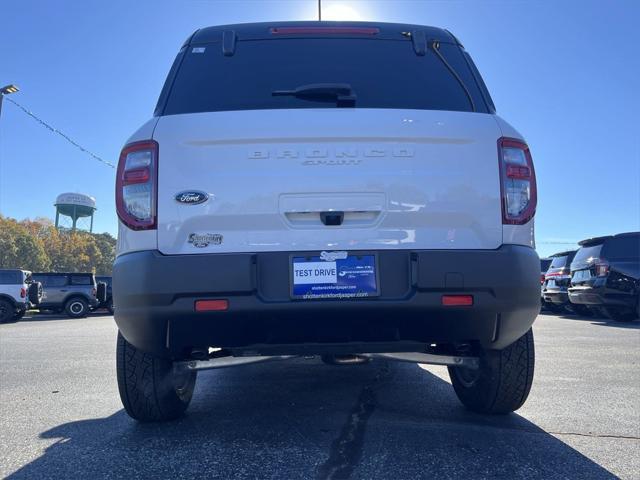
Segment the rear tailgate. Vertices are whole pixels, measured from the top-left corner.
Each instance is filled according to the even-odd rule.
[[[210,252],[406,249],[493,249],[502,245],[502,228],[497,143],[501,131],[492,115],[478,113],[418,110],[320,108],[192,113],[160,117],[153,137],[159,144],[158,223],[158,248],[164,254],[192,254]],[[176,194],[188,191],[205,192],[210,198],[200,205],[176,202]],[[321,221],[321,212],[344,211],[343,225],[327,226]],[[194,235],[203,242],[190,242]]]

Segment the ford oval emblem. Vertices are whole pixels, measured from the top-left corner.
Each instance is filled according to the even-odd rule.
[[[184,191],[179,193],[175,195],[175,200],[180,203],[190,205],[195,205],[203,203],[209,198],[209,195],[206,193],[198,191]]]

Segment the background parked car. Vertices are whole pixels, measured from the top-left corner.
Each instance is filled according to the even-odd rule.
[[[543,298],[546,306],[551,312],[558,313],[565,311],[570,304],[568,296],[568,288],[571,280],[570,265],[577,251],[574,250],[557,253],[551,256],[551,263],[545,275],[545,280],[543,286]]]
[[[541,308],[544,309],[548,307],[544,299],[543,292],[543,288],[545,280],[545,275],[552,261],[552,258],[540,258],[541,272]]]
[[[17,269],[2,269],[0,272],[0,323],[12,321],[17,321],[22,318],[25,313],[28,309],[38,305],[42,296],[42,287],[40,283],[33,282],[31,272]]]
[[[106,308],[112,315],[114,312],[112,294],[112,277],[108,276],[96,276],[96,281],[97,279],[98,284],[103,283],[106,285],[106,295],[105,300],[100,302],[98,308]],[[100,295],[97,296],[100,298]]]
[[[58,313],[65,312],[69,317],[76,318],[83,317],[87,315],[91,309],[95,309],[100,303],[97,296],[97,283],[93,273],[33,273],[33,279],[42,283],[44,295],[40,305],[40,310],[50,310]]]
[[[571,265],[571,285],[569,289],[569,299],[573,308],[603,307],[607,314],[613,319],[619,321],[630,321],[640,316],[640,231],[590,239],[578,243],[581,247],[576,254]]]

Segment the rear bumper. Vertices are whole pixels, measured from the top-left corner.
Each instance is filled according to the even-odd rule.
[[[539,259],[534,250],[524,246],[506,245],[496,250],[459,251],[453,250],[387,250],[377,252],[380,296],[376,298],[337,300],[291,300],[289,252],[165,256],[156,251],[141,251],[120,256],[115,261],[113,275],[113,298],[117,307],[114,319],[125,338],[139,349],[161,356],[177,359],[187,358],[192,348],[222,347],[251,349],[258,352],[276,348],[279,353],[322,353],[325,345],[342,345],[355,351],[366,351],[368,345],[391,352],[403,342],[434,343],[478,342],[486,347],[500,349],[512,343],[530,328],[540,309]],[[228,299],[230,309],[220,312],[194,312],[194,302],[199,299]],[[440,302],[443,294],[471,294],[475,299],[472,307],[443,307]]]
[[[588,286],[577,286],[568,288],[568,294],[570,302],[576,304],[599,306],[636,308],[637,296],[632,293],[626,293],[619,290],[610,289],[605,286],[598,286],[594,287]]]
[[[556,289],[545,289],[543,293],[543,297],[545,301],[550,303],[563,305],[569,303],[568,292],[566,288],[560,288]]]

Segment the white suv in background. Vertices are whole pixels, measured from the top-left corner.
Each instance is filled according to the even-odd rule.
[[[482,413],[508,413],[522,406],[533,380],[534,350],[531,328],[540,306],[539,259],[534,249],[535,175],[530,151],[522,136],[498,115],[477,69],[459,41],[446,30],[418,25],[340,22],[278,22],[211,27],[197,30],[181,48],[164,85],[154,115],[128,141],[121,154],[117,172],[116,199],[120,225],[113,284],[118,329],[117,371],[121,397],[127,413],[142,422],[179,417],[190,403],[198,368],[290,355],[376,355],[448,365],[454,389],[464,406]]]
[[[28,309],[38,305],[42,297],[42,287],[40,283],[32,281],[31,272],[25,270],[15,269],[0,269],[0,323],[20,320],[24,315]]]

